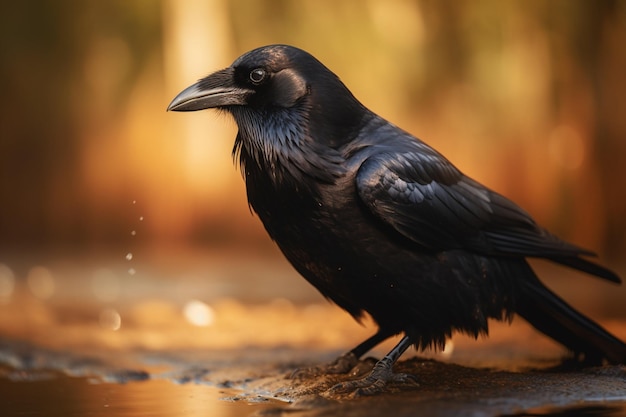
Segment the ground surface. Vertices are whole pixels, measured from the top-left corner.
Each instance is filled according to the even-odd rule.
[[[0,344],[0,360],[3,364],[0,385],[4,400],[0,406],[1,415],[96,415],[133,416],[137,411],[156,416],[182,415],[186,416],[205,415],[208,409],[212,415],[366,416],[389,415],[391,409],[394,416],[482,416],[523,415],[577,410],[582,415],[618,416],[626,414],[626,368],[614,366],[576,370],[543,369],[512,371],[464,366],[416,357],[401,361],[395,369],[415,376],[419,384],[391,385],[386,393],[373,397],[359,398],[338,397],[328,393],[328,387],[353,376],[333,376],[289,378],[294,370],[309,365],[311,360],[324,361],[329,359],[331,353],[285,349],[255,349],[202,352],[195,351],[161,352],[134,352],[123,357],[104,352],[86,355],[43,349],[27,344],[4,340]],[[33,409],[33,400],[36,396],[38,406]]]
[[[289,268],[249,263],[232,273],[233,263],[212,261],[186,271],[184,279],[170,279],[179,268],[160,265],[157,273],[140,264],[122,264],[120,268],[63,264],[19,270],[0,265],[0,416],[6,416],[183,416],[379,416],[509,416],[543,415],[626,416],[626,368],[617,366],[577,369],[557,367],[565,352],[517,318],[512,324],[491,322],[490,338],[475,340],[459,335],[449,342],[444,352],[408,352],[397,365],[396,371],[413,375],[416,382],[389,385],[387,391],[374,397],[356,398],[331,394],[327,389],[339,382],[351,379],[356,375],[290,377],[295,370],[328,363],[373,333],[376,328],[368,321],[359,326],[346,314],[314,294],[303,292],[306,284],[294,278]],[[617,315],[599,321],[619,338],[626,339],[626,320]],[[371,353],[380,358],[396,342],[396,338]],[[360,372],[367,373],[372,362],[364,361],[359,366]],[[593,311],[592,303],[581,307]],[[598,297],[585,297],[589,304]]]

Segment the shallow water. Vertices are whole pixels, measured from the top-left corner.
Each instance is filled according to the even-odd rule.
[[[159,417],[182,416],[240,417],[259,415],[321,416],[334,415],[385,416],[392,407],[395,415],[454,416],[461,415],[515,417],[545,416],[616,417],[626,416],[626,397],[619,400],[592,400],[561,406],[552,405],[532,408],[521,411],[501,413],[497,410],[520,410],[520,405],[511,400],[509,404],[505,398],[494,398],[481,404],[486,398],[441,400],[435,398],[431,401],[413,402],[410,393],[374,398],[337,402],[328,402],[318,398],[310,397],[293,404],[242,390],[212,386],[202,383],[191,383],[179,384],[163,379],[150,379],[120,383],[104,383],[92,377],[73,377],[54,372],[20,372],[4,369],[0,381],[0,416],[80,417],[87,416],[127,417],[144,416]]]
[[[55,375],[42,380],[12,381],[6,378],[0,378],[0,391],[2,398],[0,402],[0,416],[80,417],[89,416],[125,417],[146,416],[156,417],[187,416],[237,417],[247,416],[265,409],[277,407],[278,402],[265,399],[235,401],[223,399],[236,397],[237,392],[198,384],[179,385],[163,380],[134,381],[123,384],[109,383],[95,383],[87,378]]]

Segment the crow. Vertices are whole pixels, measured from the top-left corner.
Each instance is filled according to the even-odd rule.
[[[540,282],[525,258],[543,258],[616,283],[622,282],[614,272],[585,258],[595,253],[563,241],[537,224],[529,214],[508,199],[468,177],[429,145],[370,111],[360,103],[337,76],[309,53],[288,45],[268,45],[245,53],[227,68],[208,75],[178,94],[167,108],[172,111],[193,111],[212,108],[231,113],[239,129],[232,149],[244,177],[249,205],[293,267],[324,296],[360,321],[367,312],[379,327],[374,335],[324,368],[328,372],[348,372],[365,353],[389,337],[402,334],[400,342],[363,378],[335,385],[337,391],[371,395],[383,390],[389,381],[406,380],[406,376],[392,373],[392,366],[407,348],[442,348],[454,331],[477,337],[488,333],[488,319],[509,320],[517,313],[541,332],[565,346],[580,363],[626,363],[626,345],[565,302]]]

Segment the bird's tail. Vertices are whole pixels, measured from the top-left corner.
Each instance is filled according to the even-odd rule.
[[[618,339],[594,322],[575,310],[535,278],[524,281],[521,293],[516,301],[516,312],[541,332],[567,347],[578,356],[582,355],[584,363],[593,364],[600,364],[604,360],[614,364],[626,364],[626,345]]]

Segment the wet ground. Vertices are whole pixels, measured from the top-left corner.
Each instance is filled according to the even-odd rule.
[[[415,376],[415,381],[391,385],[383,395],[359,398],[334,395],[327,390],[336,383],[369,371],[372,361],[362,361],[352,375],[290,377],[295,370],[327,363],[373,333],[371,322],[360,327],[345,313],[321,299],[283,263],[264,264],[265,254],[242,265],[223,255],[209,256],[193,257],[171,264],[159,255],[144,263],[134,260],[78,263],[58,260],[32,266],[0,264],[0,416],[230,416],[430,416],[518,416],[543,415],[626,416],[626,367],[610,366],[582,369],[560,366],[564,351],[517,319],[512,326],[492,322],[490,339],[476,341],[459,335],[449,342],[444,352],[414,352],[403,357],[395,370]],[[626,340],[626,321],[618,315],[602,318],[602,324],[621,338]],[[379,358],[396,342],[391,340],[371,354]],[[605,306],[612,296],[622,297],[622,293],[600,297]],[[619,306],[602,310],[619,312]]]
[[[337,397],[326,390],[336,383],[352,377],[342,376],[290,379],[293,370],[311,364],[311,360],[323,362],[329,359],[330,353],[285,349],[253,349],[215,352],[136,352],[120,359],[128,366],[119,366],[119,356],[114,358],[107,355],[81,356],[73,353],[44,350],[24,344],[18,345],[3,341],[1,357],[3,364],[0,374],[0,415],[7,416],[170,416],[244,416],[253,415],[328,416],[335,415],[378,416],[389,415],[392,409],[395,416],[448,416],[559,415],[565,410],[588,416],[626,416],[626,370],[622,367],[603,367],[580,370],[535,369],[515,372],[496,369],[470,367],[416,357],[401,361],[396,370],[415,375],[418,383],[390,386],[388,392],[374,397],[357,398]]]

